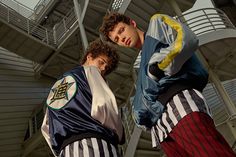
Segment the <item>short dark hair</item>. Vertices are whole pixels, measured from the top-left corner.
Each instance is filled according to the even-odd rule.
[[[109,36],[109,32],[112,31],[113,31],[114,27],[120,22],[127,23],[125,24],[130,24],[130,18],[122,14],[116,12],[112,12],[108,14],[107,14],[104,16],[102,26],[99,28],[100,36],[101,37],[103,41],[112,42],[112,43],[114,42],[110,40]]]
[[[94,59],[102,55],[104,55],[108,57],[108,64],[105,72],[104,75],[108,75],[109,74],[114,70],[117,68],[119,60],[119,55],[117,53],[115,48],[111,46],[106,43],[102,42],[100,38],[97,39],[90,43],[85,52],[85,54],[82,60],[81,59],[81,64],[84,64],[86,62],[87,58],[88,55],[92,55],[90,56]]]

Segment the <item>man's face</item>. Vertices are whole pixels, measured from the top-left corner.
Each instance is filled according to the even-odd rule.
[[[115,43],[121,46],[128,47],[136,47],[140,39],[136,28],[136,24],[133,20],[129,26],[128,24],[121,22],[119,22],[114,28],[110,33],[109,31],[109,38]]]
[[[108,57],[104,55],[101,55],[95,58],[92,58],[91,55],[88,55],[87,58],[87,65],[91,66],[95,66],[100,70],[102,75],[104,76],[104,74],[106,71],[106,70],[108,63]]]

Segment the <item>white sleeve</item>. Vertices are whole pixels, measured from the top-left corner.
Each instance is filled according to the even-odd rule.
[[[88,82],[91,90],[92,96],[92,103],[91,116],[95,119],[101,122],[101,124],[110,129],[114,130],[119,137],[120,141],[122,139],[123,131],[123,127],[121,119],[118,112],[118,109],[115,97],[111,90],[108,86],[105,81],[102,77],[98,68],[90,66],[84,66]]]
[[[48,144],[51,150],[54,155],[55,156],[56,156],[55,153],[52,148],[50,140],[49,127],[49,123],[48,125],[49,121],[48,114],[48,109],[46,109],[46,111],[43,122],[41,127],[41,131],[43,136]]]

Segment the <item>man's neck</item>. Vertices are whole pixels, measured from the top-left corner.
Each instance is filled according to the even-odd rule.
[[[142,46],[144,42],[144,32],[139,29],[137,29],[138,34],[139,36],[139,40],[135,46],[135,48],[140,49],[142,49]]]

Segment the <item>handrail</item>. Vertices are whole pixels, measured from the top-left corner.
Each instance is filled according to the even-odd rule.
[[[53,46],[59,45],[63,37],[65,37],[67,33],[73,27],[76,22],[76,17],[74,11],[73,7],[70,12],[60,22],[55,25],[53,29],[48,29],[40,25],[38,25],[31,20],[28,19],[23,16],[21,16],[11,8],[7,5],[2,2],[7,0],[0,0],[1,8],[0,13],[0,17],[7,22],[19,28],[28,34],[33,36],[50,45]],[[214,31],[222,29],[235,29],[235,26],[231,22],[224,12],[216,8],[202,8],[204,9],[199,9],[186,13],[181,16],[177,17],[177,19],[186,24],[190,27],[190,28],[197,36]],[[50,0],[41,0],[36,6],[35,8],[43,3],[47,4]],[[184,17],[186,21],[181,21],[182,17]],[[14,2],[12,1],[6,1],[9,2]]]
[[[76,17],[74,11],[73,7],[70,12],[60,22],[55,25],[53,29],[48,29],[42,26],[37,24],[30,20],[20,15],[12,9],[3,3],[0,1],[1,6],[0,13],[0,17],[7,22],[19,28],[28,34],[33,36],[46,43],[52,46],[58,46],[69,31],[76,23]],[[199,9],[186,13],[176,19],[181,20],[183,16],[186,21],[181,21],[189,26],[190,28],[197,36],[214,31],[222,29],[235,29],[235,26],[231,22],[224,12],[216,8],[202,8],[204,9]],[[48,0],[42,0],[39,2],[45,2]]]
[[[26,33],[51,46],[55,46],[55,43],[53,38],[52,37],[53,31],[42,26],[25,17],[18,13],[14,10],[1,2],[0,3],[0,18],[6,22],[25,32]]]
[[[224,29],[235,29],[235,27],[231,22],[227,16],[224,12],[216,8],[202,8],[204,9],[199,9],[189,12],[186,13],[181,16],[177,17],[178,20],[186,24],[197,36],[214,31]],[[184,21],[180,19],[182,19],[183,16],[185,19]]]
[[[70,12],[58,23],[55,25],[53,29],[49,29],[44,27],[25,17],[21,15],[11,8],[0,1],[0,18],[2,19],[6,22],[13,25],[18,28],[22,30],[26,33],[46,43],[51,46],[55,47],[59,45],[62,40],[73,26],[76,24],[77,20],[74,12],[74,8],[72,8]]]
[[[34,10],[17,1],[13,0],[0,0],[0,2],[6,5],[17,12],[23,16],[28,18],[32,20],[34,20]]]
[[[15,0],[0,0],[0,2],[1,2],[6,5],[8,6],[17,12],[25,17],[30,19],[32,20],[36,20],[38,16],[51,1],[52,0],[41,0],[37,3],[33,9]]]
[[[55,25],[53,29],[54,31],[54,38],[58,46],[60,44],[63,38],[64,37],[65,37],[68,31],[77,23],[76,16],[74,10],[74,6],[69,12],[60,22]]]

